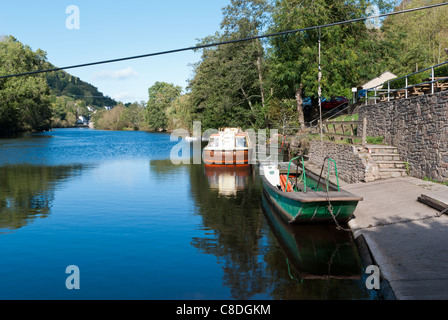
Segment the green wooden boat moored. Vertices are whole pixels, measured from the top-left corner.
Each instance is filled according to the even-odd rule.
[[[361,266],[356,245],[351,234],[347,232],[338,230],[336,226],[328,224],[317,224],[313,225],[297,224],[288,224],[276,211],[264,194],[262,197],[262,204],[263,212],[266,217],[271,230],[277,239],[287,258],[287,264],[289,273],[292,279],[290,266],[294,267],[300,279],[317,279],[326,280],[330,279],[361,280]]]
[[[260,172],[266,197],[272,204],[275,209],[279,213],[290,223],[346,223],[351,219],[359,201],[364,199],[340,188],[338,180],[336,184],[331,183],[329,179],[331,164],[333,164],[337,179],[337,170],[335,161],[328,157],[328,172],[326,177],[318,176],[311,172],[306,172],[303,159],[301,167],[293,165],[296,170],[291,170],[292,162],[300,158],[291,159],[288,165],[287,175],[281,170],[280,165],[261,165]]]

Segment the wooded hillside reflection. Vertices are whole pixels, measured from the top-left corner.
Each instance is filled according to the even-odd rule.
[[[54,166],[9,165],[0,168],[0,233],[10,232],[22,228],[38,218],[45,218],[50,215],[56,187],[68,179],[80,175],[85,166],[80,165]]]

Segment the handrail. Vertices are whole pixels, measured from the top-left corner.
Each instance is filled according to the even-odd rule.
[[[410,74],[405,75],[397,78],[386,81],[379,85],[366,89],[367,90],[373,89],[388,83],[394,82],[402,79],[428,70],[439,67],[443,65],[448,64],[448,61],[423,69]]]
[[[386,81],[376,86],[370,88],[364,89],[366,90],[365,103],[367,104],[369,99],[374,99],[376,105],[376,101],[378,97],[388,95],[388,100],[390,100],[390,94],[404,89],[406,99],[408,96],[408,89],[419,86],[427,84],[431,84],[431,93],[434,93],[434,83],[441,81],[448,80],[448,77],[444,78],[435,79],[434,74],[434,69],[443,65],[448,64],[448,60],[444,62],[412,73],[397,78]],[[424,82],[417,84],[408,86],[408,78],[416,74],[424,72],[430,70],[431,70],[431,81]],[[407,79],[404,87],[396,89],[390,89],[390,84],[401,79]],[[375,92],[374,97],[369,98],[368,95],[369,92]],[[378,89],[378,88],[387,85],[387,89]],[[378,91],[382,91],[384,93],[377,94]]]
[[[404,78],[409,77],[416,74],[441,66],[448,63],[448,61],[441,63],[424,69],[417,71],[413,73],[409,74],[406,75],[398,78],[387,81],[388,82],[392,82],[397,81]]]
[[[305,169],[303,156],[299,156],[299,157],[294,158],[289,161],[288,172],[286,182],[288,184],[290,172],[291,165],[292,161],[296,160],[300,158],[302,159],[302,172],[304,183],[304,192],[308,192],[306,191],[307,187],[307,183]],[[287,193],[288,188],[286,187],[285,189]]]
[[[342,112],[351,107],[350,103],[348,106],[340,110],[334,114],[330,116],[327,120],[330,119],[335,116]],[[321,115],[323,116],[323,117],[330,113],[341,106],[342,105],[346,103],[343,103],[334,108],[329,110]],[[319,120],[321,118],[319,117],[316,118],[311,121],[309,123],[308,121],[310,128],[312,123]]]
[[[340,191],[339,180],[338,178],[337,167],[335,160],[328,158],[328,170],[327,187],[327,193],[329,190],[329,186],[330,168],[330,162],[333,162],[335,170],[335,172],[337,183],[338,191]]]
[[[337,183],[338,191],[340,191],[339,178],[338,180],[337,166],[335,160],[332,159],[328,156],[326,156],[323,161],[323,163],[321,171],[318,182],[316,188],[316,190],[318,190],[325,164],[325,161],[328,160],[328,163],[327,168],[328,166],[327,183],[326,181],[327,193],[329,190],[330,170],[330,161],[334,163],[335,172]]]
[[[422,85],[429,84],[441,81],[448,80],[448,77],[444,77],[446,78],[440,78],[436,80],[429,81],[420,83],[419,84],[411,85],[402,88],[396,89],[391,89],[390,91],[384,90],[384,92],[380,94],[377,95],[379,96],[384,95],[392,93],[405,89],[407,89],[420,86]]]

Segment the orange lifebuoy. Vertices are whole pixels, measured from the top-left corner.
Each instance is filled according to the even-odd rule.
[[[290,181],[287,181],[287,179],[286,175],[280,175],[280,181],[282,190],[286,192],[292,192],[292,185]]]
[[[284,176],[282,175],[280,175],[280,184],[282,191],[285,191],[285,183]]]

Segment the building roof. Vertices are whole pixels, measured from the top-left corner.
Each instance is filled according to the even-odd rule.
[[[387,81],[398,77],[394,74],[388,71],[386,71],[378,77],[371,80],[363,85],[362,86],[363,89],[367,89],[375,87]]]

